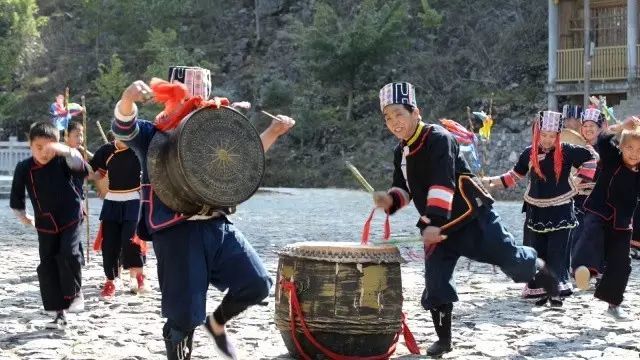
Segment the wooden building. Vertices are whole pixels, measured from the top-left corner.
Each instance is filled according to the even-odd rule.
[[[617,105],[623,100],[636,96],[638,91],[638,5],[638,0],[590,0],[591,54],[590,95],[606,95],[609,105]],[[549,109],[558,109],[559,102],[581,105],[583,101],[585,74],[584,69],[584,0],[548,0],[548,57],[549,69],[546,89]]]

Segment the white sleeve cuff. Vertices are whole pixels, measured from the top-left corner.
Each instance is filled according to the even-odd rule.
[[[122,122],[129,122],[136,118],[138,113],[138,109],[136,104],[134,102],[133,105],[133,110],[134,110],[132,114],[127,116],[121,114],[119,110],[119,108],[121,101],[120,102],[119,100],[114,109],[114,115],[116,119]]]

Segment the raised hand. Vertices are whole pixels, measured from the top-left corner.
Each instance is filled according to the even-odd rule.
[[[380,191],[378,191],[373,193],[373,200],[376,207],[381,208],[387,211],[392,207],[393,201],[392,197],[388,193]]]

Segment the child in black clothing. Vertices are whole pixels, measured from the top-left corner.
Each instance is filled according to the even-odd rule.
[[[598,139],[598,146],[600,157],[600,173],[593,190],[583,205],[586,211],[584,229],[576,245],[575,254],[571,260],[577,287],[584,290],[588,289],[591,276],[597,274],[600,262],[600,254],[604,254],[605,266],[601,282],[596,286],[595,297],[608,303],[609,307],[607,313],[618,321],[628,319],[620,307],[631,270],[629,251],[632,232],[633,215],[636,208],[638,195],[640,194],[640,120],[631,117],[621,126],[613,127],[603,132]]]
[[[65,311],[74,312],[84,311],[84,301],[81,289],[81,270],[84,260],[81,249],[81,226],[83,217],[81,205],[81,197],[74,183],[87,175],[87,166],[79,152],[59,142],[59,133],[55,126],[48,122],[39,122],[30,127],[29,138],[32,156],[18,163],[14,173],[10,201],[10,206],[21,222],[35,227],[38,234],[40,262],[37,271],[42,299],[45,310],[56,311],[56,318],[47,327],[61,328],[66,325]],[[27,214],[25,203],[25,187],[29,195],[34,211],[34,216]]]

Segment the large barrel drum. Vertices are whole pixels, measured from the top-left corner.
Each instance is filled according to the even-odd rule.
[[[293,357],[301,358],[292,336],[290,310],[290,291],[282,286],[286,281],[295,284],[297,297],[301,306],[304,320],[313,337],[325,348],[335,353],[350,356],[373,356],[387,353],[401,328],[403,299],[400,266],[402,259],[397,248],[393,246],[363,246],[357,243],[304,242],[290,245],[280,252],[277,273],[278,284],[275,295],[275,323],[282,336],[288,350]],[[301,323],[298,318],[295,322],[297,340],[305,353],[313,359],[325,359],[323,353],[306,338],[301,327]]]
[[[256,192],[262,180],[265,168],[264,151],[260,137],[256,129],[244,115],[232,108],[224,106],[220,108],[201,108],[187,115],[175,129],[167,132],[157,131],[150,143],[147,159],[150,180],[158,197],[173,210],[186,214],[206,213],[212,209],[230,207],[240,204]]]

